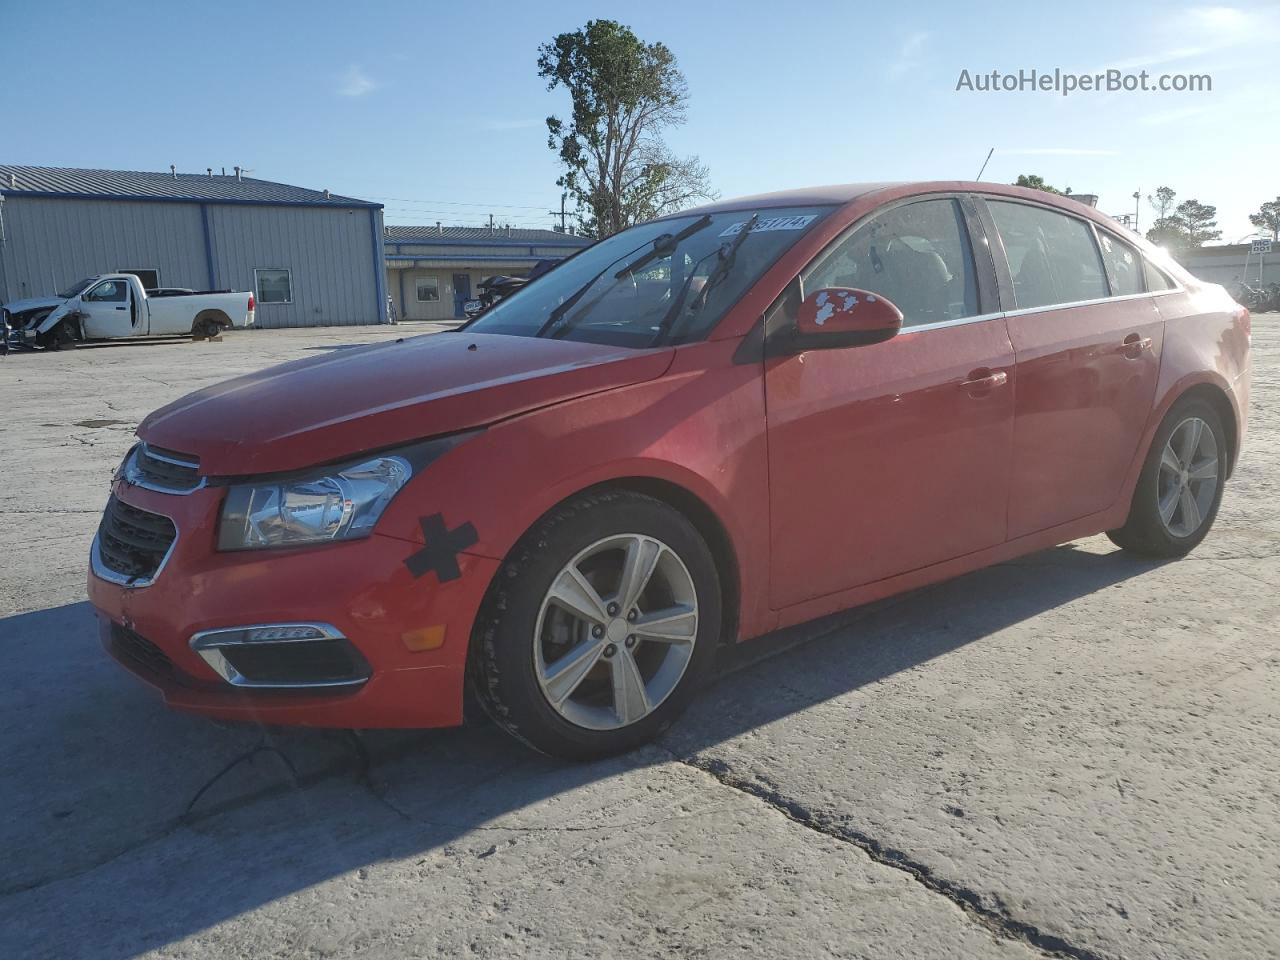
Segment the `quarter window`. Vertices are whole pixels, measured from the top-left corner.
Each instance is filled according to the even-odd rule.
[[[1177,289],[1175,283],[1162,271],[1154,266],[1144,258],[1143,262],[1147,291],[1156,291]]]
[[[427,278],[423,279],[419,279],[416,284],[416,298],[418,302],[436,302],[440,299],[438,278]]]
[[[1103,231],[1099,230],[1098,237],[1113,297],[1144,293],[1141,258],[1133,247]]]
[[[893,302],[903,313],[906,327],[966,318],[978,314],[978,293],[974,260],[957,201],[951,198],[911,202],[891,209],[862,224],[833,247],[803,276],[805,294],[826,287],[848,287],[871,291]]]
[[[127,286],[124,281],[108,280],[100,283],[84,296],[85,301],[98,302],[125,302],[127,298]]]
[[[287,269],[271,269],[261,268],[255,270],[255,274],[257,290],[257,300],[259,304],[287,304],[292,302],[291,281],[291,272]]]
[[[1024,309],[1106,298],[1109,293],[1098,248],[1089,225],[1081,220],[1028,204],[1003,201],[988,200],[988,205],[1002,240],[1012,277],[1017,308]]]

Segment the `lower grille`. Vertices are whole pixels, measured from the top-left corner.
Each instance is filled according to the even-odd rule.
[[[162,677],[176,677],[177,672],[173,663],[162,650],[142,636],[114,622],[110,627],[110,640],[113,651],[118,657],[142,672]]]
[[[98,530],[97,553],[103,567],[117,578],[125,582],[150,581],[158,572],[177,536],[173,522],[167,517],[136,508],[122,502],[113,495],[109,500]]]

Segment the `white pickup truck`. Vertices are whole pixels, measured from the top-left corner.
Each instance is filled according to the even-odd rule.
[[[256,303],[252,292],[190,292],[171,290],[147,292],[134,274],[105,274],[86,280],[79,291],[63,300],[47,312],[24,310],[7,318],[22,342],[55,349],[76,341],[190,334],[197,337],[215,336],[225,329],[250,327],[254,323]]]

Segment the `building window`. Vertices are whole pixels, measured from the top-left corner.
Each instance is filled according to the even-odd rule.
[[[145,290],[159,289],[160,285],[160,274],[158,269],[144,268],[146,269],[121,269],[116,272],[123,274],[130,274],[138,277]]]
[[[256,269],[255,274],[257,293],[257,303],[262,304],[288,304],[292,302],[291,273],[288,269]]]
[[[427,278],[425,279],[419,279],[416,283],[416,298],[418,302],[436,302],[440,300],[439,283],[438,278]]]

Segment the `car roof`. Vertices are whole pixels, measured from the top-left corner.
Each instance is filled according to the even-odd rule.
[[[675,215],[682,216],[774,207],[845,205],[874,194],[883,194],[885,201],[911,195],[944,192],[972,192],[1019,197],[1059,207],[1077,213],[1085,209],[1101,219],[1097,211],[1066,196],[1051,194],[1037,190],[992,182],[948,180],[932,181],[883,181],[850,183],[794,189],[725,199],[681,211]]]

